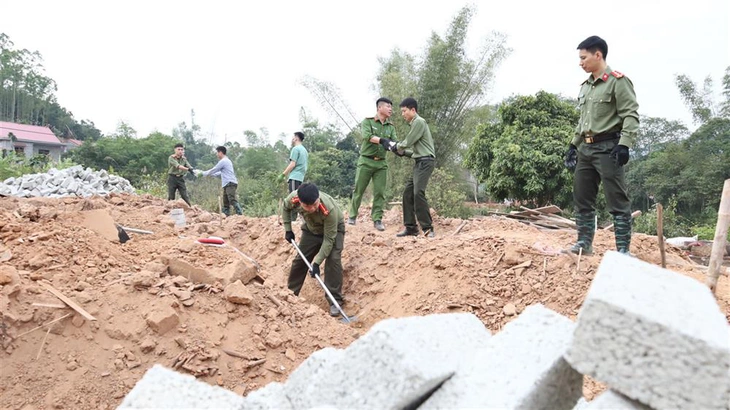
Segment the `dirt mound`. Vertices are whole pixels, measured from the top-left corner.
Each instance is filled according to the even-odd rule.
[[[7,408],[114,408],[152,364],[159,363],[244,394],[271,381],[281,381],[312,352],[327,346],[345,347],[378,320],[389,317],[445,312],[474,312],[494,333],[528,305],[539,302],[571,318],[577,313],[604,252],[614,248],[612,233],[598,232],[594,256],[573,257],[556,253],[575,239],[572,232],[544,232],[512,220],[488,218],[463,221],[435,217],[436,239],[393,236],[401,228],[399,210],[389,210],[384,217],[386,232],[377,232],[364,216],[355,227],[348,226],[344,254],[346,311],[360,320],[347,326],[327,316],[324,295],[315,282],[308,279],[299,298],[286,290],[286,278],[295,250],[284,242],[279,218],[219,217],[177,201],[167,202],[149,196],[115,195],[106,198],[24,199],[0,198],[0,362],[0,401]],[[635,234],[633,248],[638,257],[656,264],[660,261],[654,238]],[[121,225],[155,232],[150,235],[130,233],[132,240],[121,245],[110,233],[108,223],[97,226],[108,217]],[[51,295],[39,281],[50,284],[76,302],[98,320],[89,322]],[[668,254],[669,267],[701,280],[702,273],[695,270],[685,256],[673,250]],[[237,249],[203,246],[194,240],[211,235],[221,237]],[[168,214],[172,208],[186,208],[187,227],[177,230]],[[730,294],[727,277],[720,278],[721,308],[730,316]],[[589,398],[602,387],[588,382],[585,393]],[[238,250],[256,261],[260,268],[239,254]],[[60,318],[55,324],[32,330]]]

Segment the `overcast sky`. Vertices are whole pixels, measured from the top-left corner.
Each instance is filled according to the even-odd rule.
[[[120,119],[128,123],[143,137],[155,129],[168,134],[181,121],[189,122],[192,108],[204,133],[216,134],[218,144],[226,139],[242,142],[242,130],[267,127],[273,139],[283,132],[288,136],[299,128],[299,110],[302,105],[322,121],[333,122],[299,81],[306,74],[335,83],[358,117],[373,115],[378,57],[387,56],[394,47],[420,56],[432,31],[444,33],[455,13],[468,2],[458,0],[396,1],[271,1],[249,2],[217,1],[32,1],[0,0],[0,31],[9,35],[16,47],[39,51],[44,57],[47,74],[58,83],[57,100],[79,119],[91,119],[103,133],[112,133]],[[535,94],[539,89],[575,98],[586,75],[578,66],[577,44],[590,35],[602,36],[609,44],[608,63],[633,80],[642,114],[681,120],[693,127],[674,84],[673,75],[683,72],[698,81],[711,74],[718,90],[725,67],[730,66],[730,0],[699,0],[677,3],[653,1],[554,2],[532,1],[479,2],[469,32],[469,48],[476,51],[482,38],[493,29],[505,33],[513,52],[499,69],[487,102],[495,103],[513,94]]]

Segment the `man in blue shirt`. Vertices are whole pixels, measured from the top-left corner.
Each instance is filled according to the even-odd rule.
[[[227,149],[223,146],[217,146],[216,151],[219,162],[212,169],[205,171],[197,171],[196,175],[203,176],[209,176],[220,177],[224,193],[223,198],[223,206],[222,210],[225,215],[230,215],[230,207],[233,206],[237,215],[242,215],[242,209],[237,200],[236,192],[238,183],[234,172],[232,162],[227,156]]]

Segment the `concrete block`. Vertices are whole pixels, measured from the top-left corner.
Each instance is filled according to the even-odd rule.
[[[696,280],[615,252],[608,252],[602,261],[579,314],[572,345],[566,354],[566,360],[577,370],[609,385],[612,389],[656,409],[679,408],[726,409],[730,400],[730,330],[726,319],[708,288]]]
[[[198,381],[192,376],[179,373],[157,364],[147,371],[123,400],[118,409],[240,409],[244,402],[244,398],[228,390],[202,382]]]
[[[586,406],[580,410],[651,410],[651,408],[611,390],[607,390],[590,402],[586,402]]]
[[[486,347],[480,350],[429,398],[419,409],[474,408],[546,409],[572,409],[582,394],[583,376],[570,367],[563,357],[570,344],[575,324],[571,320],[539,304],[527,307],[521,314],[490,339]]]
[[[345,354],[343,350],[329,347],[314,352],[291,373],[286,382],[284,390],[287,397],[294,408],[303,408],[327,404],[321,402],[315,403],[314,397],[319,396],[318,389],[313,381],[320,380],[324,378],[332,378],[341,366],[340,364]]]
[[[339,408],[375,408],[380,409],[403,408],[417,405],[428,394],[449,378],[462,363],[471,359],[475,351],[486,346],[490,333],[476,316],[469,314],[438,314],[426,316],[386,319],[376,324],[364,335],[349,346],[339,360],[320,369],[318,377],[311,377],[306,380],[308,394],[299,394],[287,381],[287,395],[295,408],[308,408],[318,406],[333,406]]]
[[[271,382],[265,386],[250,393],[245,397],[240,410],[293,410],[294,408],[285,394],[285,389],[283,384],[275,382]]]

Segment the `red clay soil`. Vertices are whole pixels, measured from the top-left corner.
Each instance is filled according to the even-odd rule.
[[[299,298],[286,289],[287,271],[296,251],[285,242],[279,218],[219,217],[177,201],[172,203],[148,196],[116,195],[105,198],[28,199],[0,198],[0,409],[98,409],[113,408],[155,362],[198,376],[200,380],[245,394],[272,381],[283,381],[310,353],[327,346],[344,348],[382,318],[449,312],[472,312],[494,333],[532,303],[541,303],[574,320],[604,252],[613,248],[613,233],[598,232],[593,256],[582,256],[577,270],[577,258],[553,254],[574,241],[573,232],[548,232],[498,217],[467,220],[435,218],[436,238],[396,238],[394,234],[401,229],[399,209],[385,212],[386,232],[375,232],[364,208],[357,226],[348,226],[344,254],[346,312],[359,320],[350,326],[327,316],[325,296],[315,281],[307,280]],[[659,253],[654,236],[634,235],[632,250],[641,260],[659,264]],[[704,275],[677,249],[668,250],[668,268],[702,281]],[[259,270],[236,250],[195,244],[197,237],[219,236],[261,265]],[[45,289],[45,282],[73,300],[97,320],[86,320]],[[721,308],[730,319],[730,289],[727,276],[722,276],[717,291]],[[130,233],[131,241],[120,244],[111,220],[121,225],[155,232],[150,235]],[[187,227],[177,229],[168,214],[173,207],[186,209]],[[583,393],[589,400],[606,387],[587,378]],[[34,328],[66,316],[50,326]]]

